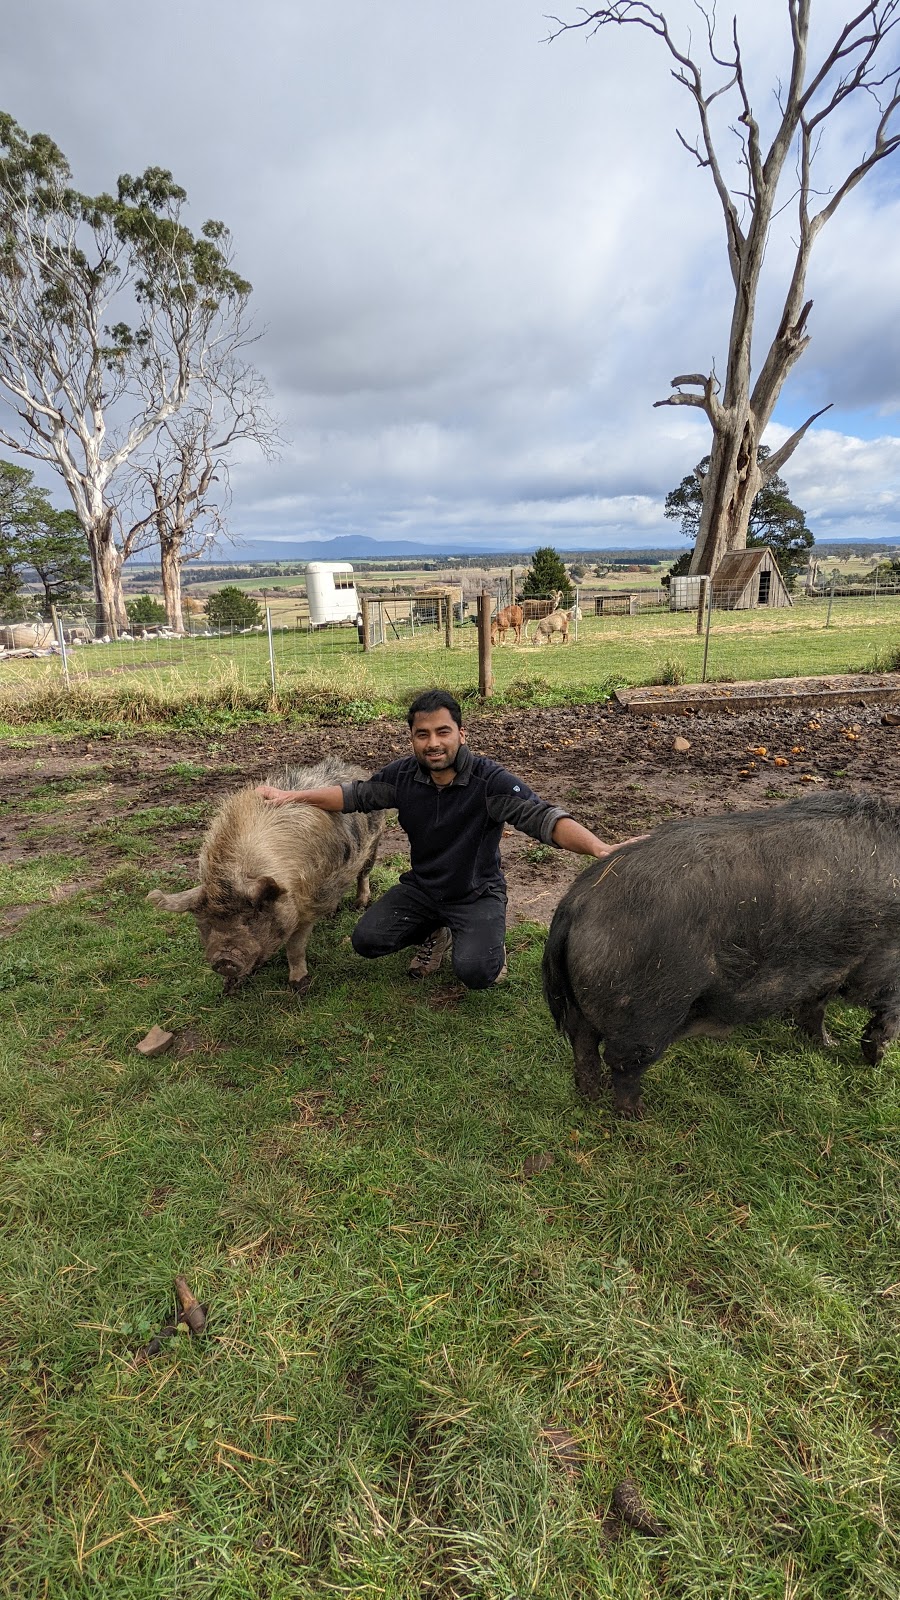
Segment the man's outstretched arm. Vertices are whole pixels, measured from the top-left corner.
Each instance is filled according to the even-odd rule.
[[[543,801],[522,781],[501,770],[494,778],[494,789],[488,799],[488,813],[496,821],[500,821],[546,844],[550,843],[559,848],[600,859],[646,835],[639,835],[616,844],[608,844],[579,823],[561,808]]]
[[[565,850],[602,859],[619,849],[648,836],[644,835],[635,836],[615,844],[606,843],[569,816],[564,816],[556,822],[551,835],[553,844]]]

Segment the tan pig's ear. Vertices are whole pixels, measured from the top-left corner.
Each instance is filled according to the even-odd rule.
[[[285,887],[271,876],[266,876],[248,883],[247,893],[252,904],[258,908],[273,901],[283,895],[286,891]]]

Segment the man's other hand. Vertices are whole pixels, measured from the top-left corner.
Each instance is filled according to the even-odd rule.
[[[595,849],[593,853],[596,859],[603,859],[620,850],[648,838],[650,834],[640,834],[612,844],[597,840],[599,848]]]
[[[255,792],[263,799],[275,805],[283,805],[293,802],[297,797],[296,792],[283,790],[268,784],[261,784],[256,787]]]

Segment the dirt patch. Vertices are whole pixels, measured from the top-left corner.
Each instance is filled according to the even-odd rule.
[[[26,904],[6,907],[0,914],[0,938],[7,935],[26,918],[35,907]]]
[[[700,707],[673,715],[636,717],[610,706],[472,714],[466,724],[472,748],[508,766],[546,799],[562,805],[602,837],[615,841],[654,826],[665,818],[762,807],[817,788],[896,797],[900,783],[900,726],[882,720],[882,708],[868,701],[815,710],[794,704],[707,713]],[[34,821],[16,808],[53,780],[80,780],[91,797],[84,808],[74,803],[53,813],[52,850],[77,852],[92,880],[118,860],[109,836],[93,844],[84,826],[142,807],[214,801],[244,781],[257,781],[286,763],[301,765],[332,755],[373,770],[408,750],[406,724],[383,719],[363,727],[272,724],[204,738],[184,733],[89,740],[54,741],[27,752],[0,747],[0,792],[4,797],[0,860],[34,856],[40,847],[22,833]],[[511,920],[548,921],[562,892],[584,862],[562,851],[535,861],[532,840],[510,833],[501,842],[509,890]],[[153,860],[173,872],[194,871],[203,828],[177,828],[155,840]],[[406,839],[396,827],[383,837],[382,855],[402,854]],[[200,770],[183,774],[171,770],[176,762],[192,764]],[[675,749],[676,737],[689,748]]]
[[[34,911],[46,905],[58,905],[78,894],[96,887],[97,879],[86,878],[83,882],[56,885],[49,891],[45,899],[38,902],[9,906],[0,911],[0,939],[8,937],[23,920]],[[0,850],[0,866],[7,860],[13,859]]]

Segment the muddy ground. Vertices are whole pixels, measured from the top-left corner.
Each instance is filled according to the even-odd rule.
[[[472,715],[467,732],[473,748],[505,764],[549,800],[563,804],[583,823],[611,841],[648,829],[665,818],[770,805],[817,789],[879,794],[892,799],[900,795],[900,728],[895,711],[868,703],[824,710],[794,707],[737,713],[705,712],[648,719],[607,706]],[[44,851],[74,853],[84,862],[84,879],[57,892],[57,897],[98,879],[118,861],[114,820],[148,808],[212,802],[245,780],[258,780],[287,761],[298,765],[333,753],[372,770],[408,750],[405,724],[382,720],[362,727],[271,724],[205,738],[182,733],[42,741],[27,749],[0,745],[0,863],[35,859]],[[547,922],[560,895],[581,864],[577,857],[536,847],[530,839],[511,833],[502,842],[512,918]],[[169,828],[162,824],[142,865],[153,869],[195,865],[203,823],[186,826],[175,815]],[[38,814],[23,804],[56,791],[67,794],[66,807]],[[405,837],[396,825],[384,835],[384,855],[405,851]],[[10,929],[27,908],[13,907],[0,916],[0,928]],[[201,771],[173,771],[175,764],[192,764]]]

